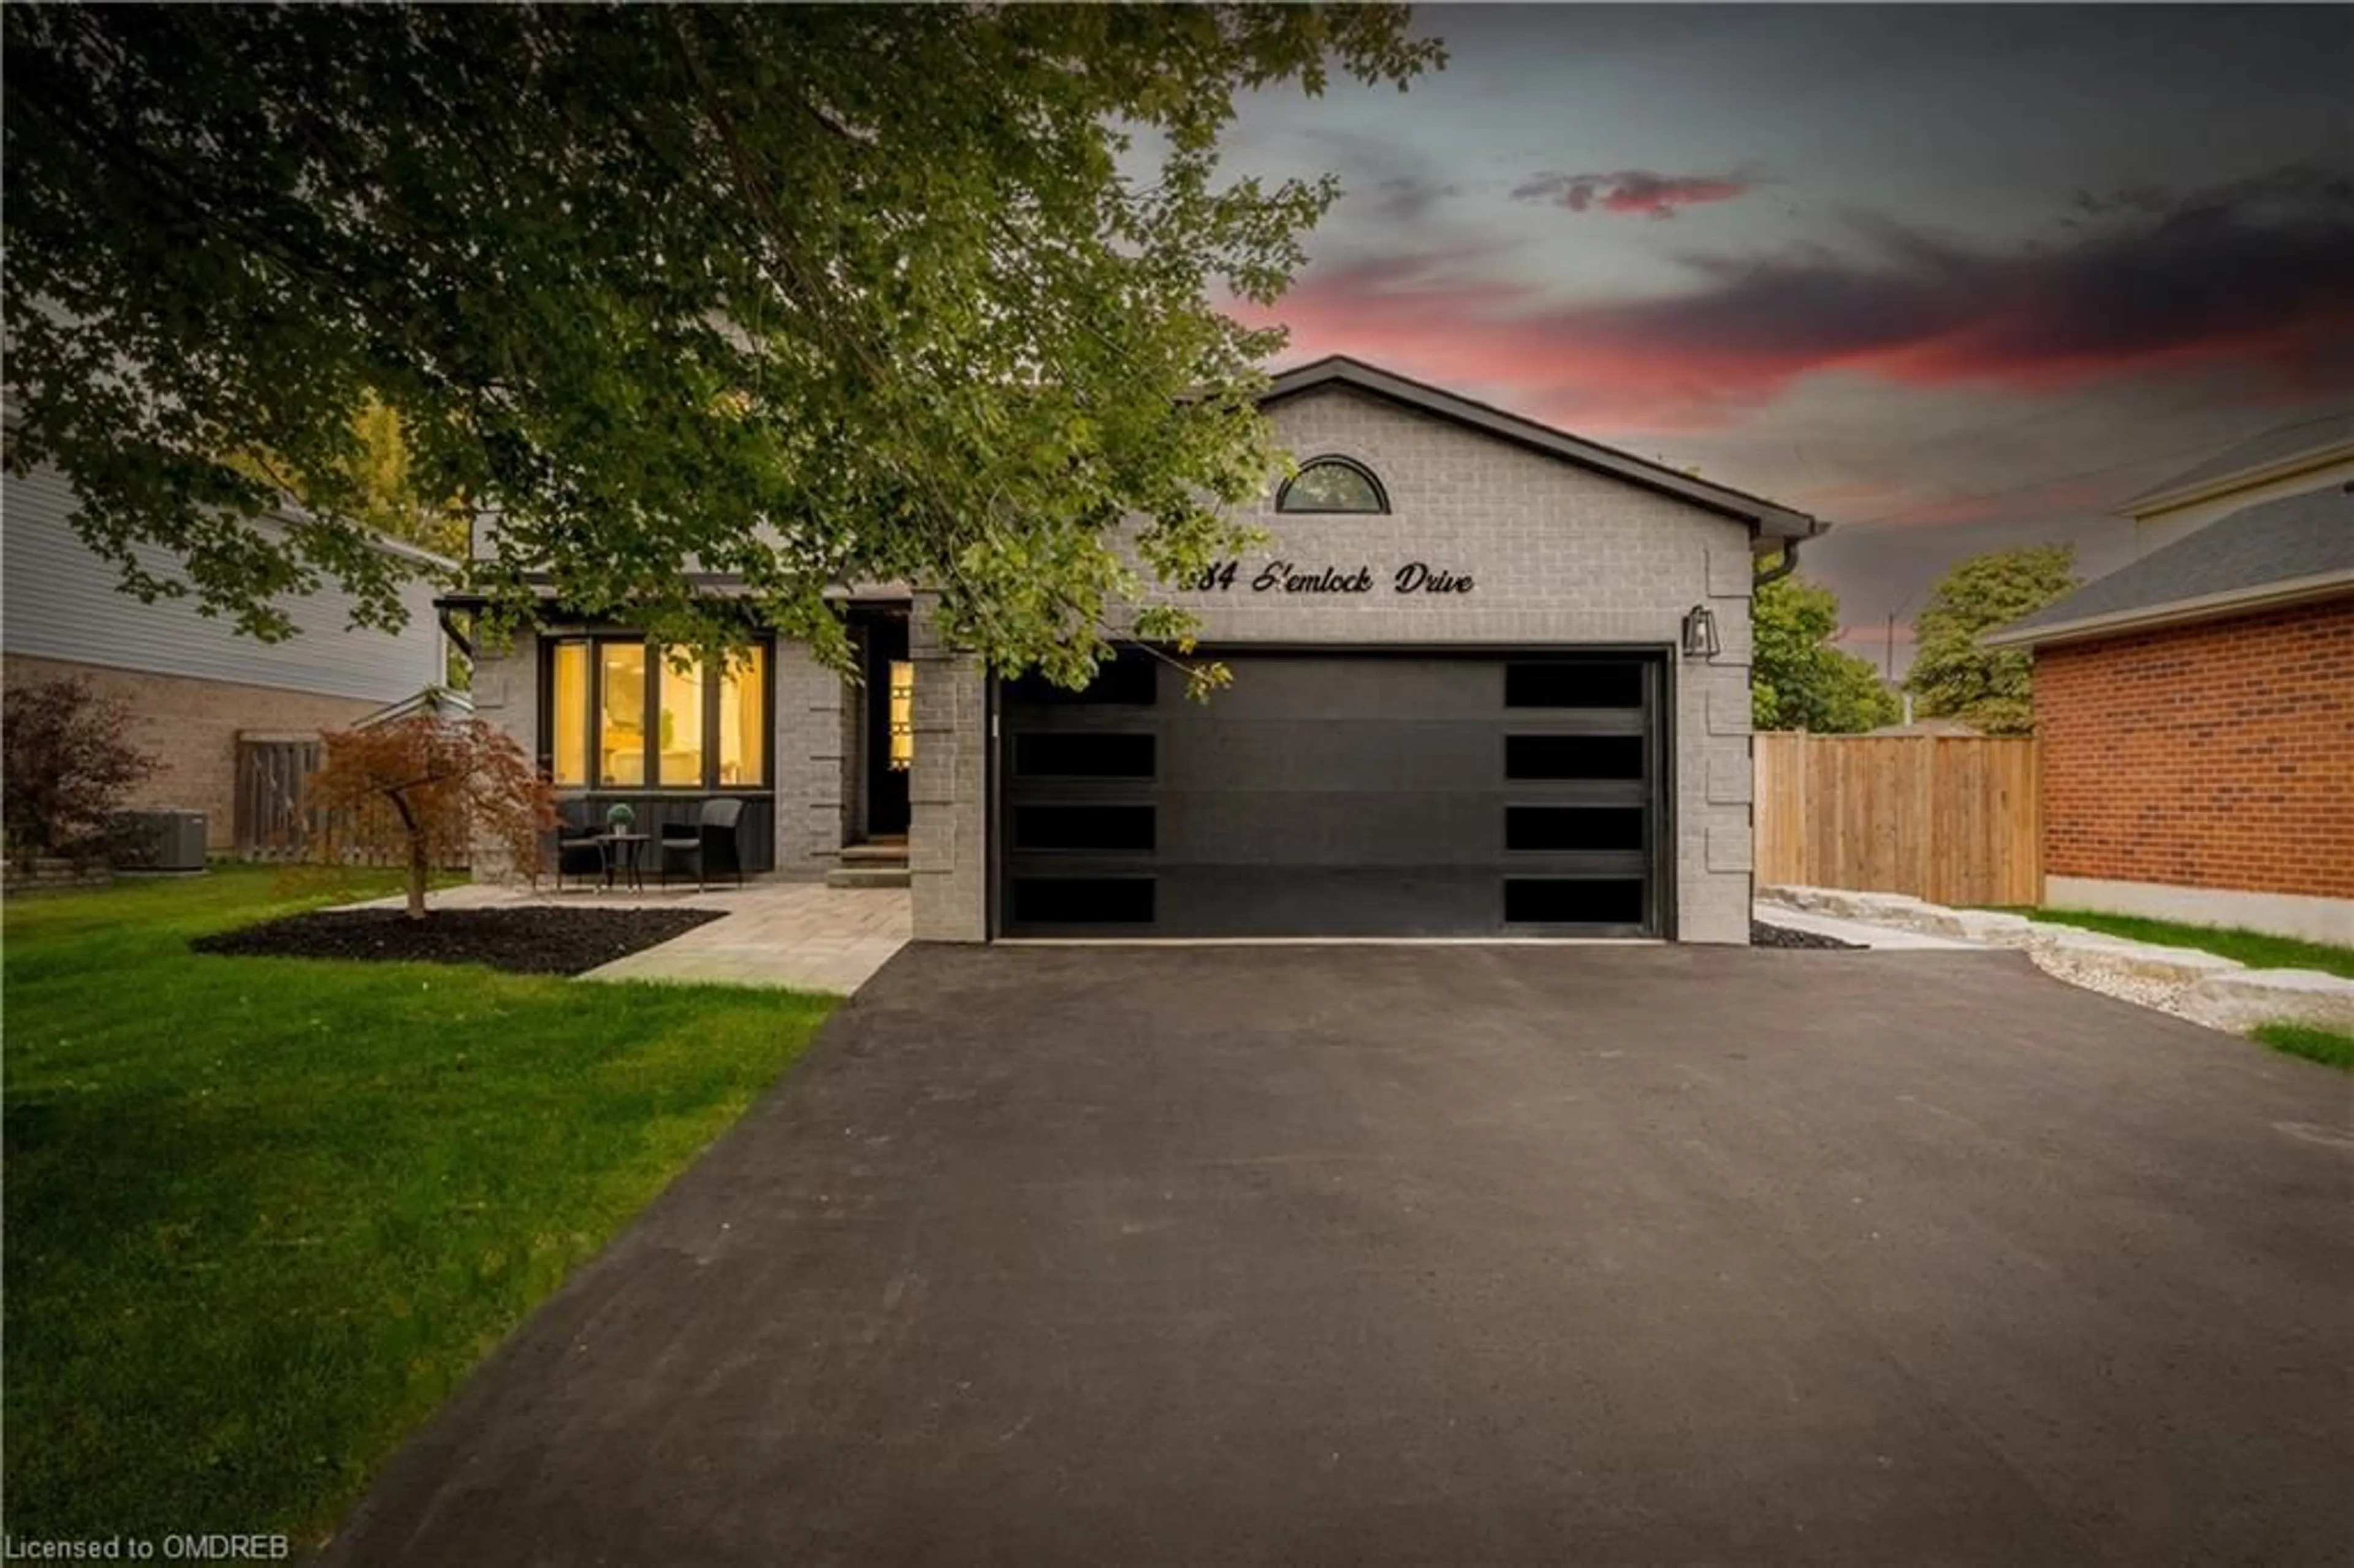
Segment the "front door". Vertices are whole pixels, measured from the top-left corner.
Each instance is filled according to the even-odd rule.
[[[913,753],[913,666],[908,657],[907,623],[903,618],[888,618],[874,622],[867,641],[865,703],[867,720],[867,831],[869,837],[905,835],[909,826],[909,781]]]

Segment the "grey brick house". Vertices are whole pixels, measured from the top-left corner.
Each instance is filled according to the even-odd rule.
[[[1147,652],[1124,653],[1084,694],[997,679],[934,636],[924,592],[861,585],[843,599],[867,679],[849,683],[781,640],[739,679],[699,683],[670,673],[628,629],[549,623],[476,670],[475,704],[546,765],[563,793],[636,804],[641,823],[685,817],[716,793],[745,800],[750,866],[806,879],[866,876],[904,854],[918,938],[977,942],[1004,937],[1647,936],[1690,942],[1745,943],[1751,891],[1750,599],[1758,561],[1823,530],[1811,517],[1342,357],[1277,376],[1263,406],[1301,472],[1267,496],[1254,518],[1271,544],[1169,594],[1199,613],[1202,653],[1231,667],[1234,684],[1202,705],[1186,699],[1182,673]]]

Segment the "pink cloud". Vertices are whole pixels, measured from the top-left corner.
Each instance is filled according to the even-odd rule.
[[[1606,212],[1646,215],[1655,219],[1673,218],[1681,207],[1732,200],[1748,193],[1756,182],[1731,175],[1677,176],[1630,169],[1613,174],[1565,174],[1548,171],[1522,183],[1511,191],[1512,199],[1553,201],[1580,214],[1598,207]]]
[[[1994,387],[2042,395],[2105,379],[2179,371],[2239,371],[2263,397],[2312,396],[2354,386],[2354,205],[2343,184],[2285,178],[2195,199],[2171,215],[2131,215],[2122,227],[2059,246],[2006,253],[1959,247],[1880,224],[1867,228],[1862,259],[1821,249],[1776,258],[1685,257],[1698,285],[1680,293],[1611,302],[1556,301],[1527,282],[1466,281],[1469,255],[1390,259],[1311,271],[1276,311],[1254,314],[1289,324],[1298,355],[1344,351],[1447,384],[1507,388],[1517,407],[1580,429],[1697,429],[1719,425],[1777,398],[1800,376],[1838,369],[1905,386]],[[2306,198],[2282,214],[2282,192]]]

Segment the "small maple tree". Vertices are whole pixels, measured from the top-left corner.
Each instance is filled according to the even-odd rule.
[[[552,791],[514,741],[478,718],[450,716],[429,703],[424,709],[375,725],[323,736],[324,761],[311,781],[317,805],[348,819],[341,842],[406,857],[408,917],[424,919],[430,868],[479,842],[499,846],[522,868],[536,873],[543,833],[557,821]]]
[[[25,866],[42,855],[99,856],[108,845],[111,818],[133,788],[155,772],[158,763],[131,744],[132,715],[125,699],[101,694],[82,677],[12,687],[5,695],[5,721],[0,721],[0,753],[5,753],[5,834],[9,855]]]

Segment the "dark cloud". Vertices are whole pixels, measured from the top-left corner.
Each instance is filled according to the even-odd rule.
[[[2080,187],[2071,193],[2066,204],[2072,215],[2078,217],[2104,217],[2121,212],[2150,214],[2164,212],[2176,202],[2177,196],[2163,186],[2140,184],[2100,192]]]
[[[1753,177],[1739,175],[1669,175],[1648,171],[1631,170],[1607,174],[1541,173],[1511,188],[1512,200],[1554,202],[1580,214],[1594,209],[1624,214],[1642,214],[1658,220],[1674,217],[1681,207],[1732,200],[1748,193],[1758,182]]]
[[[2354,178],[2328,169],[2297,168],[2179,198],[2162,211],[2120,210],[2058,241],[2000,251],[1941,238],[1889,220],[1856,217],[1834,244],[1769,256],[1686,255],[1680,262],[1696,287],[1645,299],[1562,303],[1534,289],[1479,281],[1458,259],[1406,257],[1310,274],[1279,312],[1306,341],[1396,355],[1457,379],[1526,388],[1559,418],[1699,425],[1774,400],[1797,376],[1835,368],[1918,386],[2000,387],[2035,392],[2180,369],[2236,375],[2256,397],[2292,397],[2354,388]]]
[[[1381,222],[1416,223],[1424,219],[1439,201],[1460,195],[1459,185],[1439,183],[1410,175],[1400,175],[1381,179],[1373,187],[1368,215]]]

